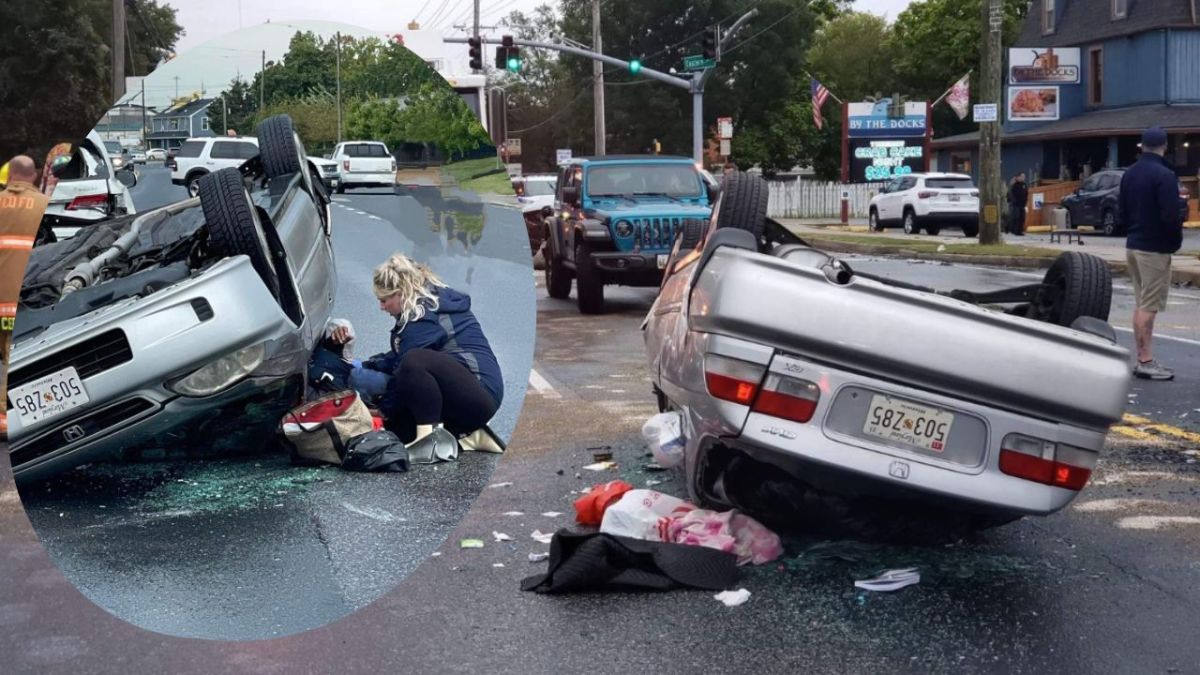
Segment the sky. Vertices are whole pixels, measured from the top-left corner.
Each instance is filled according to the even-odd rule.
[[[250,81],[261,66],[264,51],[267,62],[282,57],[292,36],[297,30],[309,30],[329,38],[337,31],[357,37],[378,36],[403,31],[415,17],[423,29],[438,28],[448,35],[468,35],[453,26],[471,21],[472,0],[164,0],[178,11],[177,20],[186,32],[176,45],[177,57],[156,69],[144,82],[132,80],[121,102],[141,103],[144,88],[145,104],[163,110],[176,95],[198,94],[209,98],[223,91],[236,75]],[[481,26],[491,26],[514,10],[531,11],[546,0],[481,0]],[[893,18],[913,0],[859,0],[854,7]],[[466,46],[450,46],[445,54],[445,76],[465,75],[467,71]]]
[[[178,20],[187,32],[177,45],[180,53],[226,33],[265,22],[298,19],[329,21],[368,27],[382,33],[395,32],[404,29],[410,20],[417,19],[424,28],[434,26],[451,31],[454,24],[470,24],[472,12],[472,0],[166,0],[166,4],[178,10]],[[492,25],[513,10],[531,11],[546,0],[481,0],[481,25]],[[859,11],[867,11],[893,19],[913,0],[858,0],[853,7]]]

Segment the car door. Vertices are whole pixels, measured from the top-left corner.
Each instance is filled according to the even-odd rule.
[[[563,209],[560,219],[560,235],[563,246],[562,257],[574,262],[575,239],[577,227],[580,222],[582,211],[580,206],[582,199],[583,168],[578,166],[568,167],[565,178],[565,185],[575,189],[576,199],[574,203],[562,202]]]
[[[1096,174],[1085,180],[1081,186],[1079,194],[1078,217],[1074,222],[1078,225],[1096,225],[1099,221],[1099,197],[1101,181],[1103,174]]]
[[[680,388],[689,353],[684,347],[687,336],[687,319],[689,291],[697,262],[701,256],[708,236],[715,230],[715,223],[710,221],[706,227],[707,231],[692,248],[683,248],[683,236],[676,237],[669,257],[659,294],[648,312],[643,324],[643,337],[647,353],[651,358],[650,368],[653,381],[669,398]]]
[[[890,221],[898,217],[898,213],[895,215],[892,214],[892,204],[900,184],[900,178],[895,178],[884,186],[881,191],[877,206],[878,219],[882,222]]]

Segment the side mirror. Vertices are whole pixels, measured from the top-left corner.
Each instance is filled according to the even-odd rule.
[[[116,172],[116,179],[122,184],[128,188],[132,188],[136,186],[137,182],[137,175],[130,164],[129,170],[123,169]]]
[[[572,205],[578,205],[580,196],[578,187],[570,186],[562,188],[562,202]]]
[[[720,193],[720,188],[719,184],[706,184],[706,188],[707,198],[710,205],[714,205],[715,204]]]
[[[553,207],[549,206],[544,206],[540,212],[543,217],[547,218],[552,216],[554,212]]]

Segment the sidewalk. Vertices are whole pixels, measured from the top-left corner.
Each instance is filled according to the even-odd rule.
[[[864,223],[859,226],[853,218],[849,226],[833,225],[817,226],[815,221],[807,219],[776,219],[800,237],[818,237],[822,235],[852,236],[857,235],[876,240],[881,238],[896,239],[896,245],[864,244],[822,241],[818,247],[834,252],[886,255],[972,264],[986,264],[1012,267],[1045,268],[1052,264],[1053,258],[1043,258],[996,255],[966,255],[906,250],[904,244],[913,241],[961,244],[971,242],[955,230],[951,236],[907,235],[900,231],[889,229],[882,232],[868,232]],[[1095,255],[1107,262],[1114,274],[1126,274],[1126,257],[1124,246],[1107,246],[1052,243],[1045,241],[1014,241],[1013,236],[1003,238],[1004,243],[1024,245],[1037,248],[1064,251],[1074,250]],[[1172,283],[1200,287],[1200,258],[1194,253],[1172,255]]]

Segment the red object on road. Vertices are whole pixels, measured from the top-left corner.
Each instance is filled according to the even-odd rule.
[[[384,429],[384,422],[383,418],[377,415],[372,415],[372,424],[373,430],[378,431]]]
[[[584,525],[599,526],[601,522],[606,509],[621,498],[625,493],[633,489],[632,485],[624,481],[615,480],[607,483],[594,485],[591,490],[575,501],[576,518],[579,523]]]

